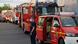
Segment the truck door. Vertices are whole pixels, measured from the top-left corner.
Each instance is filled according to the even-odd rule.
[[[43,40],[43,26],[45,18],[41,17],[39,17],[39,18],[36,30],[36,35],[38,40]]]
[[[51,30],[51,41],[53,44],[57,44],[58,43],[58,39],[59,35],[58,33],[60,28],[58,27],[60,26],[58,18],[53,18],[53,20]]]
[[[46,43],[50,43],[51,39],[51,34],[50,33],[52,25],[52,22],[53,18],[52,17],[48,17],[47,19],[46,17]]]

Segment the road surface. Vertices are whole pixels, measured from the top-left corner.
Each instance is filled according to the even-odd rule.
[[[18,25],[7,23],[0,23],[0,44],[30,44],[30,39],[29,35],[25,35],[22,30],[18,27]]]

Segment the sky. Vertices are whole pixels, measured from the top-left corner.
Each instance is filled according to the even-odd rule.
[[[3,4],[9,4],[14,7],[17,5],[27,2],[30,2],[30,0],[0,0],[0,6],[3,6]]]
[[[14,7],[17,5],[28,2],[32,1],[30,0],[0,0],[0,6],[3,6],[5,4],[9,4]],[[67,5],[71,4],[72,6],[71,1],[68,0],[67,3],[68,1]],[[53,0],[47,0],[50,1],[55,1]],[[41,1],[43,0],[39,0],[37,1]],[[74,2],[73,1],[73,3],[74,3]]]
[[[10,5],[15,7],[15,6],[26,2],[30,2],[32,0],[0,0],[0,6],[3,6],[3,4],[10,4]],[[37,1],[41,1],[43,0],[39,0]],[[51,1],[52,1],[53,0],[51,0]]]

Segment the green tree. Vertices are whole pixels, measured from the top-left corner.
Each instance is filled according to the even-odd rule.
[[[10,10],[11,9],[9,4],[3,4],[5,5],[1,8],[4,10]]]
[[[0,7],[0,13],[2,11],[2,7]]]
[[[0,7],[0,12],[3,10],[11,10],[10,5],[8,4],[4,4],[4,6]]]

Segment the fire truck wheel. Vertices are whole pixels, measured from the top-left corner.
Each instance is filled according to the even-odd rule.
[[[24,25],[23,23],[23,25],[23,31],[26,35],[26,31]]]
[[[24,34],[29,34],[29,32],[27,32],[23,24],[23,30]]]
[[[37,38],[36,40],[36,44],[39,44],[39,42]]]
[[[26,35],[26,31],[24,27],[24,30],[23,30]]]
[[[40,40],[36,39],[36,44],[44,44],[44,42]]]
[[[65,44],[64,40],[63,39],[59,39],[58,44]]]
[[[24,29],[24,23],[22,29],[23,31]]]

